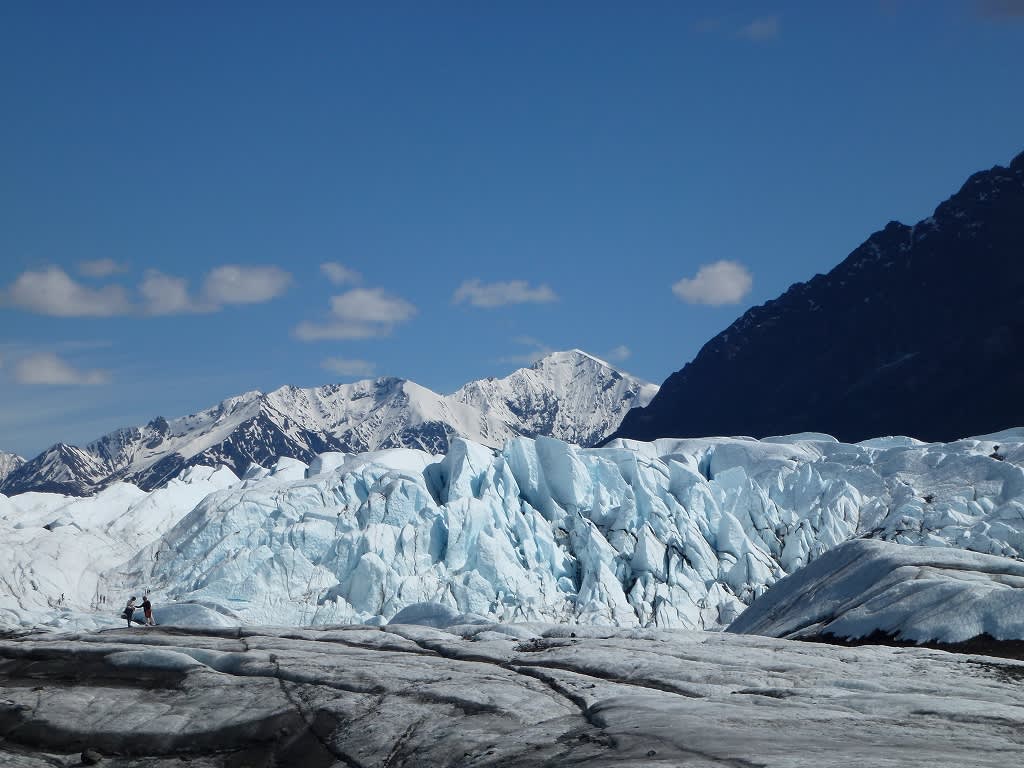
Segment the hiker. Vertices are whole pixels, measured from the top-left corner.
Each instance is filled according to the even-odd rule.
[[[136,597],[132,596],[128,601],[122,615],[127,621],[128,628],[131,628],[134,614],[137,607],[136,604]]]
[[[148,596],[148,594],[143,596],[143,600],[141,605],[144,611],[145,623],[146,626],[155,626],[155,623],[153,619],[152,606]]]

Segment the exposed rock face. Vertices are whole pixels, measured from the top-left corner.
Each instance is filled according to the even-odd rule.
[[[908,435],[928,441],[947,441],[1024,422],[1024,285],[1024,152],[1006,168],[998,166],[970,177],[960,191],[913,227],[893,222],[872,236],[829,273],[795,285],[778,298],[751,309],[703,347],[694,360],[668,378],[650,405],[627,415],[616,436],[644,440],[680,436],[743,435],[759,437],[817,430],[851,443],[875,435]]]
[[[862,765],[1006,768],[1020,755],[1023,714],[1017,687],[1024,663],[925,651],[864,647],[855,649],[713,633],[631,631],[602,628],[483,624],[443,630],[420,626],[350,627],[319,630],[249,628],[200,631],[163,628],[48,637],[30,636],[0,641],[0,762],[21,768],[76,764],[84,748],[96,749],[110,766],[293,766],[326,767],[467,766],[786,766],[790,768]]]
[[[20,467],[26,460],[17,454],[0,451],[0,484],[12,472]]]

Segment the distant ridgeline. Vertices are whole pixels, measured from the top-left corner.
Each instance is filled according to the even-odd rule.
[[[781,297],[751,309],[703,347],[694,360],[668,378],[650,405],[629,412],[614,437],[649,440],[661,437],[729,435],[766,436],[812,431],[826,432],[848,442],[879,435],[907,435],[929,441],[943,441],[1024,424],[1024,207],[1024,156],[1022,152],[1008,166],[976,173],[930,217],[911,227],[894,221],[868,239],[831,272],[791,286]]]
[[[33,490],[85,496],[118,481],[127,481],[147,490],[159,488],[191,466],[225,466],[241,477],[252,464],[271,467],[282,457],[309,462],[322,452],[359,452],[406,447],[444,454],[455,436],[498,448],[512,436],[550,436],[581,445],[594,445],[615,430],[630,407],[648,404],[658,387],[612,368],[609,364],[577,349],[548,355],[502,379],[490,378],[469,383],[450,395],[440,395],[413,382],[390,377],[305,389],[287,386],[266,394],[254,391],[230,398],[204,411],[170,420],[157,417],[144,426],[120,429],[82,447],[59,443],[28,461],[12,454],[0,454],[0,492],[9,496]]]

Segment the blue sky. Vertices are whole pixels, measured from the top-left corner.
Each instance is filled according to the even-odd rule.
[[[190,412],[245,391],[397,374],[444,393],[471,379],[504,375],[544,351],[579,347],[659,383],[746,309],[832,267],[887,220],[920,220],[976,170],[1006,163],[1024,147],[1024,1],[889,2],[300,3],[298,9],[271,3],[4,3],[0,9],[0,447],[29,456],[58,440],[80,444],[114,428]]]

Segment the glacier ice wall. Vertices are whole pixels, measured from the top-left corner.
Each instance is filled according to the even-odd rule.
[[[189,469],[162,488],[149,494],[130,484],[116,483],[91,497],[81,498],[52,493],[31,492],[10,497],[0,496],[0,626],[74,626],[89,628],[111,623],[127,596],[111,592],[104,574],[155,541],[212,492],[238,484],[238,478],[227,469],[196,466]]]
[[[429,600],[501,621],[530,620],[715,629],[729,623],[774,582],[849,538],[866,536],[907,544],[961,548],[1015,558],[1024,552],[1024,429],[947,444],[922,444],[906,438],[884,438],[851,445],[813,434],[757,440],[726,438],[615,443],[603,449],[583,449],[549,438],[511,440],[499,451],[458,439],[444,458],[406,449],[319,458],[309,470],[291,460],[269,472],[251,472],[239,485],[212,493],[158,540],[106,577],[112,588],[152,587],[157,602],[194,600],[253,623],[325,624],[361,621],[382,622],[409,605]]]
[[[729,632],[804,639],[837,638],[855,640],[881,633],[898,641],[960,643],[985,635],[999,641],[1024,639],[1024,562],[952,548],[903,546],[878,540],[857,539],[845,542],[777,584],[727,628]]]

